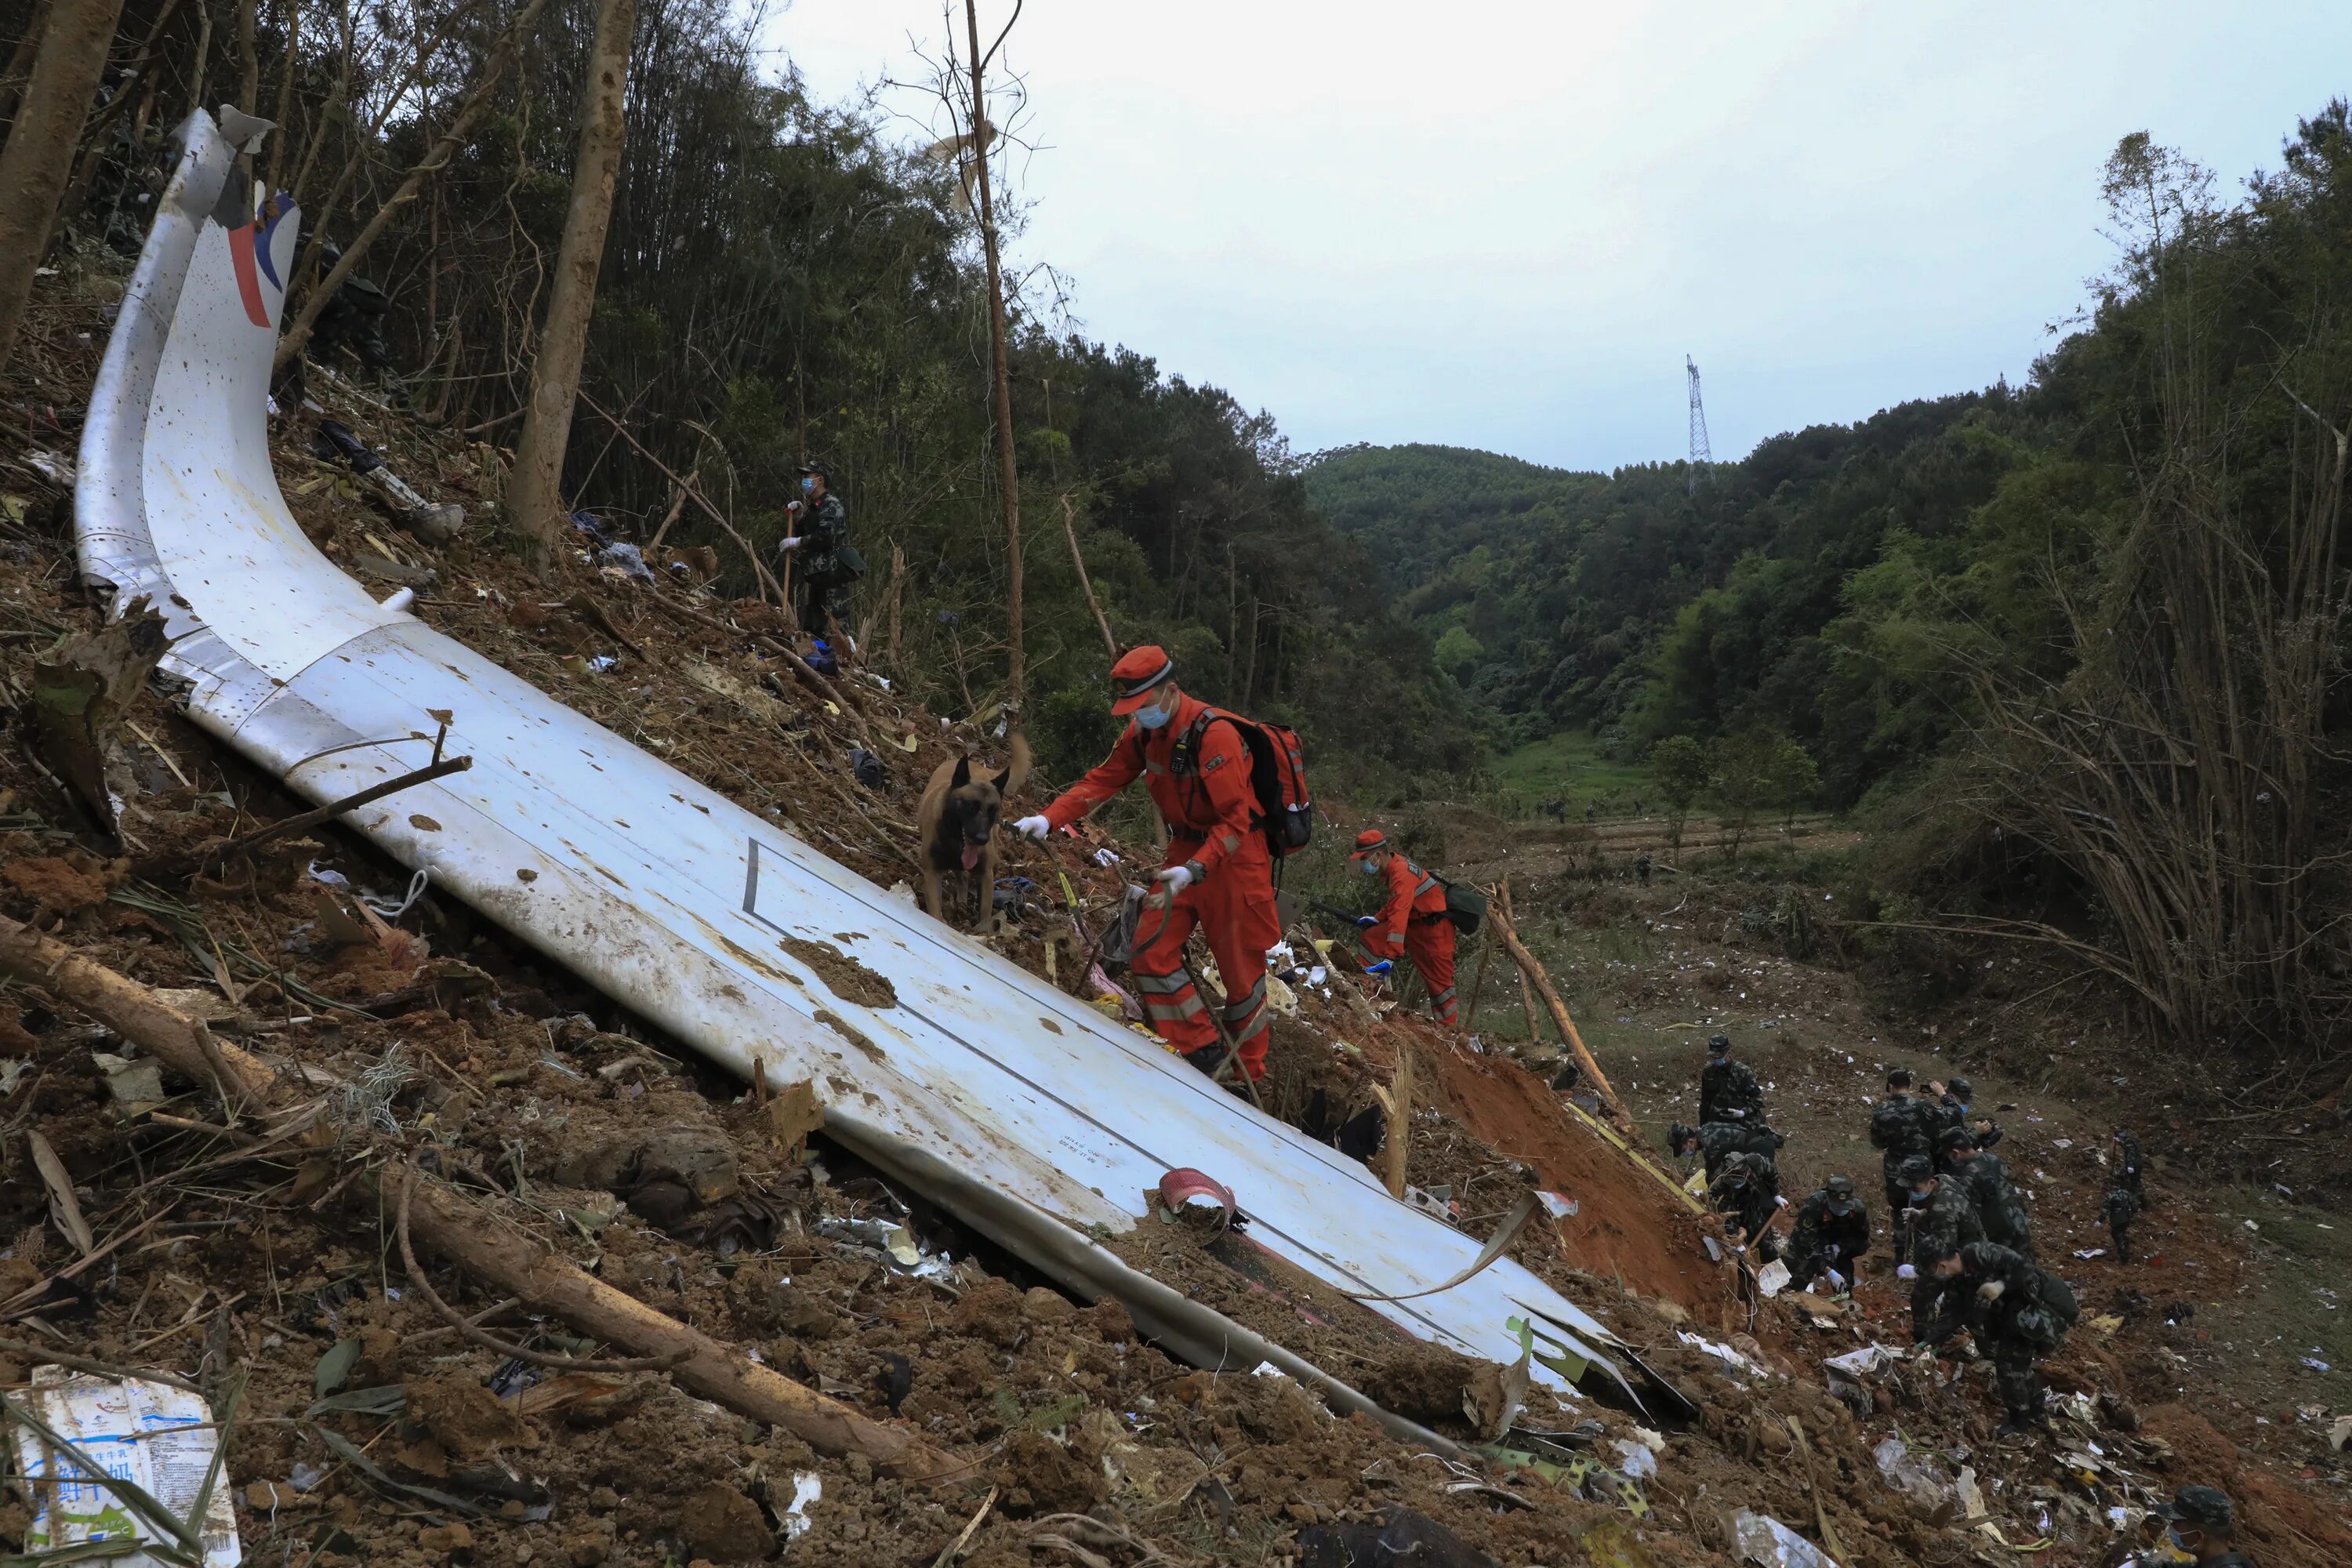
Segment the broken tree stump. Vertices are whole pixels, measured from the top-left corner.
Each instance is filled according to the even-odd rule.
[[[967,1476],[972,1469],[909,1429],[878,1422],[751,1359],[744,1351],[671,1319],[596,1279],[479,1205],[443,1184],[419,1181],[408,1197],[414,1237],[454,1266],[586,1335],[639,1356],[677,1358],[671,1374],[682,1387],[743,1417],[785,1429],[827,1455],[863,1454],[887,1474],[927,1482]],[[164,1003],[145,986],[7,917],[0,916],[0,973],[47,992],[141,1046],[174,1070],[201,1083],[224,1076],[226,1090],[256,1108],[294,1109],[280,1075],[231,1042],[215,1040],[204,1025]],[[399,1204],[404,1176],[395,1166],[365,1184],[373,1202]]]
[[[1608,1121],[1631,1141],[1639,1137],[1638,1127],[1585,1045],[1572,1019],[1545,971],[1518,938],[1509,917],[1490,910],[1488,917],[1501,943],[1546,1005],[1565,1043],[1597,1095]]]
[[[70,634],[34,662],[31,698],[23,710],[28,742],[37,760],[63,785],[78,808],[110,838],[116,837],[117,813],[106,778],[107,752],[114,727],[143,687],[168,646],[163,619],[143,595],[129,604],[122,616],[91,631]]]

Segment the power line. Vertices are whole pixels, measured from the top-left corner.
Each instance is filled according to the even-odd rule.
[[[1695,494],[1702,472],[1711,465],[1711,450],[1702,400],[1700,374],[1694,361],[1686,355],[1689,414],[1689,461],[1688,493]]]

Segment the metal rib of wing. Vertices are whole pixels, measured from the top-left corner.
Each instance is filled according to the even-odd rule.
[[[407,615],[378,605],[312,546],[288,512],[270,466],[264,405],[276,331],[254,326],[240,300],[226,230],[208,216],[232,162],[208,116],[198,114],[123,305],[94,397],[83,444],[77,525],[85,574],[163,610],[174,640],[165,668],[191,682],[191,717],[310,799],[325,802],[418,765],[439,709],[455,714],[448,746],[476,758],[473,769],[355,812],[351,826],[517,935],[739,1074],[818,1084],[831,1129],[854,1146],[911,1144],[1066,1226],[1129,1229],[1165,1169],[1198,1166],[1229,1184],[1268,1248],[1342,1290],[1400,1294],[1450,1278],[1477,1252],[1475,1240],[1391,1198],[1359,1164],[1244,1106],[1167,1055]],[[1582,1336],[1577,1352],[1605,1365],[1606,1329],[1507,1258],[1454,1290],[1375,1308],[1417,1336],[1486,1360],[1515,1359],[1514,1296]],[[781,945],[786,937],[834,943],[893,983],[898,1005],[863,1007],[837,995]],[[297,224],[285,220],[271,236],[275,277],[289,276]],[[284,300],[266,278],[261,285],[273,321]]]

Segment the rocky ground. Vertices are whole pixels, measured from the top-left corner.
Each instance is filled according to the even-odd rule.
[[[1412,1061],[1407,1177],[1483,1237],[1532,1183],[1574,1202],[1574,1214],[1530,1226],[1513,1254],[1604,1321],[1685,1405],[1537,1395],[1501,1447],[1449,1460],[1328,1409],[1288,1378],[1189,1368],[1139,1340],[1118,1306],[1076,1302],[579,984],[429,890],[399,913],[405,874],[331,826],[222,865],[199,852],[300,807],[142,690],[108,734],[104,763],[125,810],[110,837],[40,763],[26,724],[0,750],[0,910],[156,988],[235,1041],[317,1083],[331,1141],[256,1147],[205,1086],[160,1075],[130,1045],[23,984],[0,1009],[0,1384],[59,1353],[245,1389],[226,1442],[246,1555],[275,1563],[1381,1563],[1367,1537],[1423,1538],[1424,1563],[1730,1564],[1748,1555],[1739,1516],[1767,1515],[1852,1564],[2106,1562],[2148,1498],[2187,1480],[2219,1480],[2241,1499],[2265,1568],[2352,1560],[2341,1457],[2325,1440],[2344,1390],[2299,1360],[2321,1331],[2279,1305],[2335,1260],[2322,1221],[2163,1172],[2134,1272],[2064,1258],[2087,1309],[2052,1379],[2073,1394],[2053,1445],[1994,1447],[1989,1381],[1969,1363],[1906,1364],[1835,1396],[1823,1361],[1903,1334],[1889,1282],[1868,1275],[1855,1302],[1746,1296],[1658,1165],[1630,1157],[1515,1058],[1525,1025],[1493,973],[1476,1046],[1449,1040],[1344,983],[1278,1025],[1267,1110],[1293,1122],[1344,1121]],[[575,552],[555,584],[531,582],[491,527],[499,459],[314,371],[311,396],[272,426],[280,482],[307,535],[379,591],[414,585],[423,617],[887,886],[910,875],[915,793],[950,746],[988,752],[995,738],[853,682],[842,713],[770,654],[782,617],[697,586],[707,560],[644,585]],[[1790,960],[1741,919],[1752,885],[1692,878],[1638,891],[1497,831],[1482,860],[1522,872],[1521,913],[1651,1138],[1686,1104],[1698,1037],[1727,1025],[1769,1082],[1795,1190],[1868,1155],[1853,1142],[1897,1036],[1842,969]],[[546,1369],[486,1348],[435,1309],[407,1273],[366,1177],[388,1160],[426,1160],[503,1217],[642,1301],[877,1418],[919,1429],[969,1465],[944,1487],[898,1480],[690,1396],[664,1375]],[[124,266],[77,253],[45,284],[26,350],[0,382],[0,675],[21,714],[36,702],[36,659],[102,619],[71,567],[69,458]],[[1500,1373],[1419,1348],[1233,1237],[1148,1221],[1119,1245],[1189,1289],[1448,1437],[1475,1445]],[[2052,1253],[2095,1244],[2100,1100],[1978,1069]],[[1097,927],[1123,880],[1085,848],[1012,850],[1040,894],[997,942],[1014,960],[1077,989],[1068,917]],[[311,442],[321,413],[348,424],[433,499],[465,502],[478,521],[453,543],[419,542]],[[428,1279],[457,1312],[543,1355],[598,1352],[427,1257]],[[1905,1021],[1904,1059],[1926,1070],[1952,1042]],[[21,1481],[0,1507],[0,1542],[18,1543],[30,1516]],[[886,762],[878,788],[854,778],[854,741]],[[35,1132],[66,1175],[43,1176]]]

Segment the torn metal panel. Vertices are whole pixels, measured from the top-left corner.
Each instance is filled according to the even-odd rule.
[[[1344,1292],[1412,1298],[1370,1304],[1417,1337],[1486,1360],[1516,1359],[1515,1299],[1559,1326],[1564,1350],[1605,1366],[1609,1331],[1507,1259],[1433,1295],[1479,1254],[1477,1240],[1391,1199],[1360,1164],[1255,1111],[1171,1057],[593,723],[389,603],[378,604],[310,545],[286,509],[270,467],[263,407],[275,329],[256,326],[239,292],[229,233],[211,213],[229,175],[230,151],[198,113],[110,341],[86,430],[77,517],[84,571],[128,597],[150,594],[175,638],[164,667],[190,682],[190,716],[312,800],[325,802],[411,770],[425,757],[438,709],[454,713],[446,746],[473,755],[474,768],[353,812],[349,825],[550,956],[738,1073],[817,1086],[829,1129],[855,1145],[919,1148],[943,1169],[1071,1229],[1129,1227],[1169,1169],[1194,1167],[1229,1185],[1260,1244]],[[299,226],[287,216],[260,237],[263,314],[276,321]],[[809,944],[831,943],[856,966],[848,970]]]

